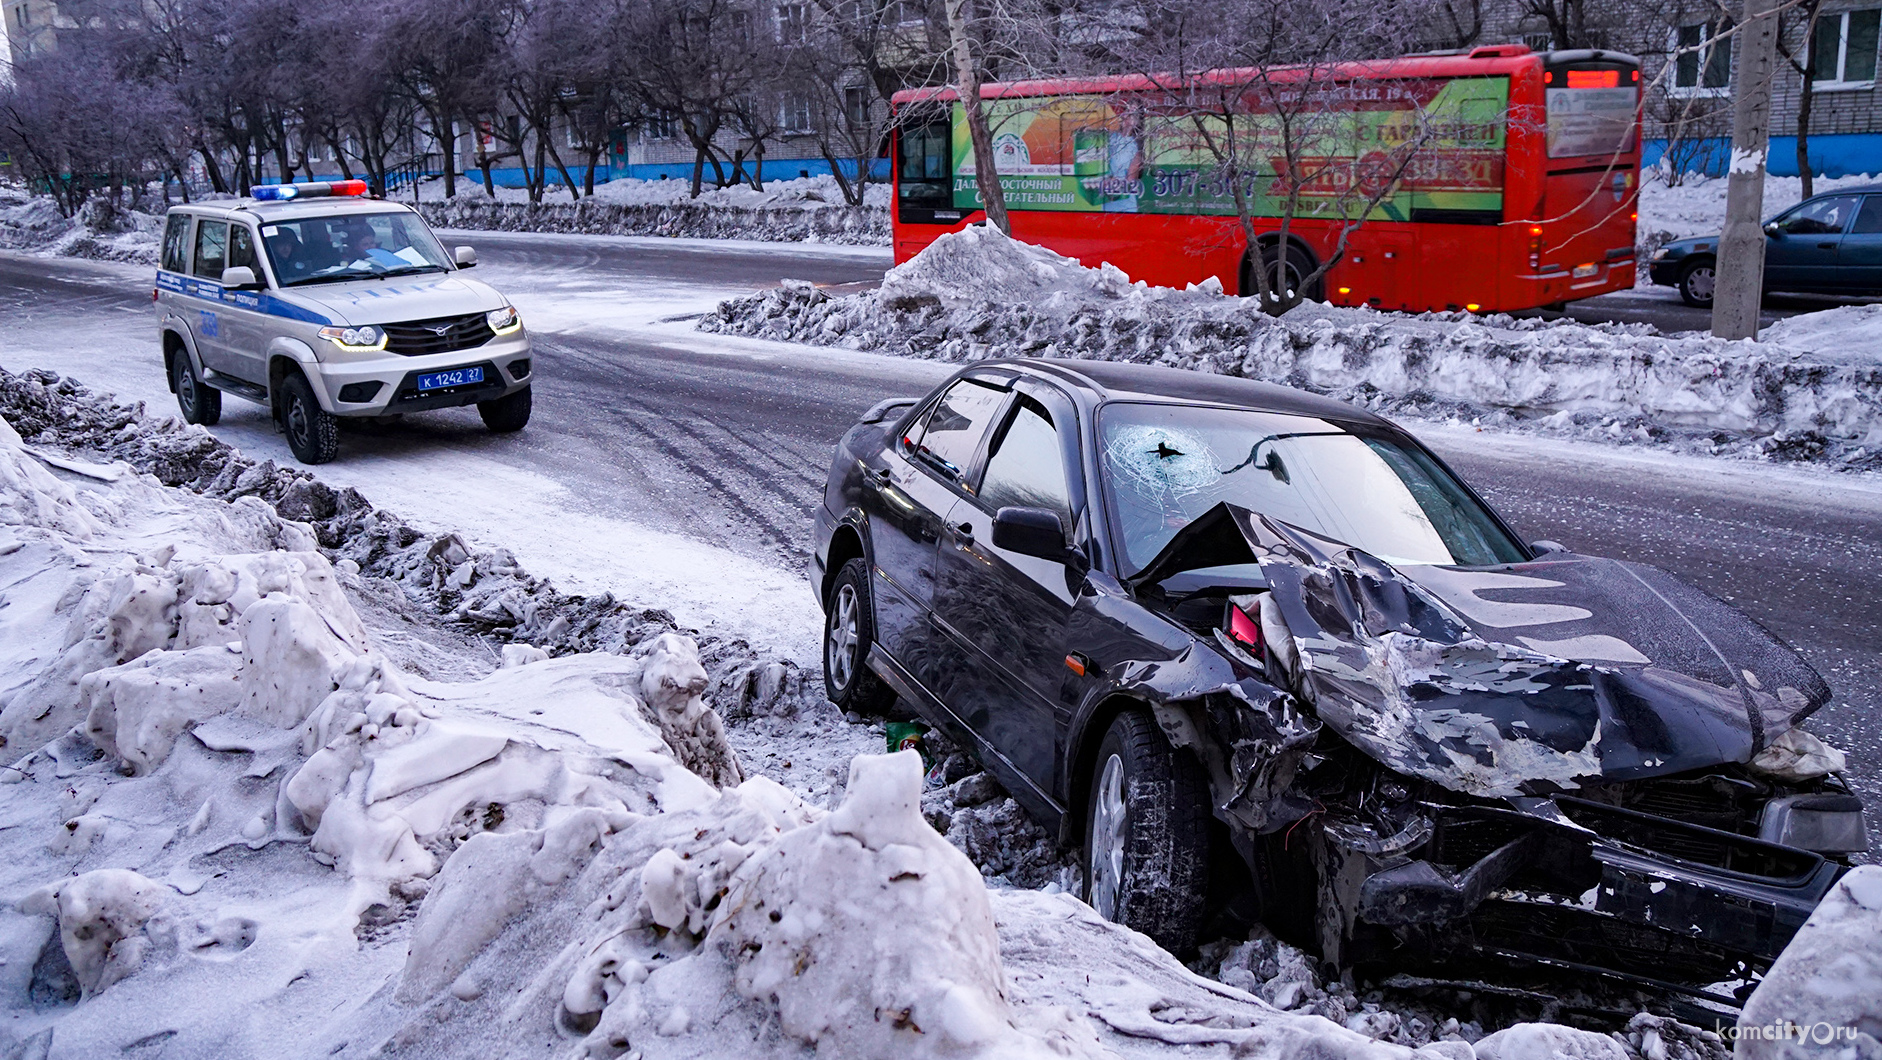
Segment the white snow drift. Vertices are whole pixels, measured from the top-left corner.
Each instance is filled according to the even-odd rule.
[[[1181,291],[1146,286],[1108,264],[1095,270],[982,225],[941,238],[913,260],[888,272],[879,290],[835,298],[810,284],[796,283],[726,302],[699,324],[705,330],[954,361],[1011,356],[1051,356],[1155,363],[1297,386],[1400,415],[1459,415],[1535,429],[1626,441],[1675,440],[1710,451],[1735,449],[1868,467],[1882,448],[1882,346],[1860,340],[1877,326],[1867,308],[1801,316],[1774,327],[1766,342],[1726,342],[1702,336],[1666,336],[1647,325],[1588,324],[1460,314],[1412,315],[1305,303],[1279,319],[1260,315],[1253,300],[1224,296],[1213,281]]]

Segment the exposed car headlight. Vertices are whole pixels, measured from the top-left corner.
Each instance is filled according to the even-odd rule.
[[[1652,255],[1651,260],[1657,261],[1666,258],[1670,253],[1670,248],[1664,246],[1655,250]]]
[[[486,317],[488,325],[497,335],[507,334],[520,328],[520,318],[514,307],[507,305],[499,309],[489,312]]]
[[[331,341],[344,350],[353,351],[376,351],[385,349],[387,335],[382,329],[370,325],[358,327],[346,327],[332,326],[320,328],[319,335]]]

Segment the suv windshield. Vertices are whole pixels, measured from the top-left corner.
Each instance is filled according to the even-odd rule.
[[[441,245],[419,216],[403,212],[304,218],[263,224],[261,232],[275,276],[282,287],[420,272],[447,271],[452,267]]]
[[[1422,450],[1321,419],[1223,408],[1122,402],[1105,405],[1098,420],[1109,505],[1124,553],[1134,569],[1143,569],[1184,525],[1225,501],[1356,547],[1388,562],[1478,566],[1523,561],[1527,553],[1462,485]]]

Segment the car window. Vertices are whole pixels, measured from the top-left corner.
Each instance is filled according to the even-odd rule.
[[[1359,434],[1340,424],[1314,418],[1235,409],[1140,403],[1111,403],[1099,415],[1100,441],[1113,524],[1129,562],[1138,570],[1147,565],[1182,527],[1224,501],[1361,549],[1389,562],[1478,566],[1521,561],[1527,556],[1488,510],[1426,453],[1384,435]]]
[[[219,281],[226,262],[229,225],[225,222],[202,220],[197,226],[193,271],[195,275]]]
[[[969,378],[955,383],[935,405],[921,426],[920,433],[905,437],[910,449],[946,473],[959,477],[970,467],[981,440],[1002,406],[1007,392]]]
[[[174,214],[167,219],[163,241],[160,267],[165,270],[175,272],[187,272],[189,224],[191,218],[186,214]]]
[[[261,272],[256,256],[252,231],[243,224],[235,224],[231,226],[230,243],[227,266],[231,268],[245,266],[255,270],[259,279]]]
[[[1864,203],[1851,230],[1851,234],[1882,234],[1882,195],[1871,195],[1865,198]]]
[[[1069,491],[1060,442],[1048,410],[1030,397],[1021,397],[1012,417],[993,444],[978,494],[983,505],[995,512],[1006,506],[1041,508],[1059,513],[1068,529],[1071,524]]]
[[[1777,227],[1786,233],[1795,235],[1840,234],[1846,226],[1859,201],[1856,196],[1837,196],[1807,201],[1777,221]]]

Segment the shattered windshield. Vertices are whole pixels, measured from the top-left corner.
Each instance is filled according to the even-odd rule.
[[[420,217],[403,211],[295,219],[262,225],[262,236],[277,280],[283,287],[404,274],[447,271],[452,267],[441,245]]]
[[[1141,569],[1190,521],[1225,501],[1362,549],[1387,562],[1478,566],[1526,560],[1523,549],[1459,483],[1423,451],[1383,437],[1360,435],[1338,424],[1314,418],[1222,408],[1121,402],[1105,405],[1098,422],[1112,520],[1132,569]]]

